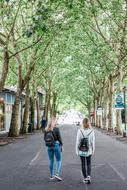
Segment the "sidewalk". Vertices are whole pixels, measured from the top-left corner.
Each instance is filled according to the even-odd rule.
[[[10,137],[9,139],[7,135],[9,134],[5,133],[4,134],[0,134],[0,146],[3,146],[9,144],[11,142],[10,139]]]
[[[96,126],[95,129],[98,129],[96,130],[100,131],[105,134],[117,140],[122,142],[123,143],[127,145],[127,137],[122,137],[122,135],[117,135],[113,132],[108,131],[100,128],[96,128]]]
[[[0,139],[0,146],[3,146],[8,144],[10,142],[6,141],[8,140]]]
[[[71,190],[69,189],[76,190],[126,190],[127,184],[127,146],[121,143],[108,135],[106,135],[99,130],[95,130],[96,140],[96,149],[95,154],[92,159],[92,185],[85,185],[82,181],[81,169],[80,162],[80,158],[76,155],[75,150],[75,145],[77,130],[77,126],[63,125],[60,129],[63,140],[64,147],[64,151],[62,157],[62,168],[60,176],[64,179],[61,183],[55,180],[51,181],[49,179],[49,171],[48,164],[47,149],[45,146],[43,138],[43,134],[38,132],[33,135],[29,135],[25,138],[21,140],[14,140],[14,142],[6,146],[0,148],[0,186],[1,190]]]
[[[20,135],[17,137],[8,137],[8,133],[0,134],[0,146],[4,146],[9,144],[12,143],[13,143],[17,140],[24,139],[28,137],[29,135],[33,135],[39,132],[40,134],[41,130],[39,130],[34,132],[33,132],[21,135]]]

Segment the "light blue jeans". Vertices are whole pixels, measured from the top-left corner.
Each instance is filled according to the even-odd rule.
[[[60,146],[59,142],[57,141],[53,147],[48,147],[47,151],[48,151],[49,162],[49,166],[50,174],[51,177],[54,176],[54,156],[56,159],[56,175],[59,175],[60,174],[61,164],[62,158]]]

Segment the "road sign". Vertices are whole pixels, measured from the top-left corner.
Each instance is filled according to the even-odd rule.
[[[97,109],[97,115],[102,115],[103,111],[103,108],[100,106],[98,106]]]
[[[115,109],[124,109],[124,93],[122,92],[118,93],[117,94],[116,92],[115,97],[114,103]]]

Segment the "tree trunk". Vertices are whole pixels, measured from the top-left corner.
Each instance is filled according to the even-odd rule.
[[[121,123],[122,125],[121,118],[121,110],[116,110],[116,134],[122,134],[121,129]]]
[[[5,48],[4,53],[3,62],[1,74],[0,79],[0,92],[3,90],[5,82],[7,77],[9,65],[9,54],[7,48]]]
[[[102,128],[102,115],[99,115],[98,118],[98,128]]]
[[[94,126],[97,127],[97,104],[95,99],[94,102]]]
[[[108,106],[109,102],[108,101],[108,97],[105,97],[104,104],[103,108],[104,107],[103,123],[103,129],[106,130],[108,129]]]
[[[121,127],[122,123],[121,114],[121,110],[119,109],[120,110],[116,110],[116,130],[117,134],[122,134]],[[121,92],[122,92],[123,88],[123,66],[121,62],[119,65],[119,71],[118,86],[118,91]]]
[[[57,113],[56,107],[57,97],[57,93],[55,91],[53,94],[52,108],[52,116],[56,117],[56,111]]]
[[[108,119],[108,129],[109,131],[113,131],[113,79],[111,75],[110,74],[109,81],[109,103],[108,108],[109,106]]]
[[[120,42],[120,46],[118,51],[119,51],[118,59],[118,63],[117,64],[119,69],[118,84],[118,88],[119,92],[122,92],[123,90],[123,77],[124,75],[123,70],[124,72],[123,68],[123,64],[126,63],[126,59],[124,59],[126,56],[126,45],[125,47],[126,42],[127,22],[127,0],[125,0],[125,16],[123,21],[122,32]],[[121,127],[122,123],[121,114],[121,110],[117,110],[116,113],[117,118],[116,121],[116,130],[118,134],[122,134]]]
[[[18,125],[18,121],[19,109],[20,103],[21,91],[19,88],[18,91],[17,91],[15,100],[12,111],[12,116],[11,121],[10,128],[8,136],[11,137],[17,137],[19,134]]]
[[[50,102],[50,108],[49,106],[50,113],[50,117],[52,117],[53,113],[52,106],[52,102]]]
[[[19,134],[18,127],[18,123],[17,125],[18,119],[19,109],[20,101],[20,97],[22,93],[23,90],[27,84],[29,82],[31,73],[34,68],[35,62],[32,66],[32,67],[27,69],[27,73],[23,81],[22,74],[22,68],[23,62],[18,52],[16,55],[15,53],[15,58],[17,62],[18,66],[18,74],[17,89],[15,101],[12,112],[11,124],[10,127],[9,136],[17,136]],[[12,37],[13,41],[13,46],[16,53],[18,51],[17,44],[14,34],[14,32]],[[32,61],[34,61],[34,57],[32,55],[31,57]],[[31,61],[30,62],[32,65]],[[34,129],[34,124],[33,127]],[[35,109],[35,106],[34,107]]]
[[[45,116],[47,122],[48,120],[48,90],[46,90],[45,105]]]
[[[23,121],[21,130],[21,134],[26,134],[28,131],[28,125],[29,111],[29,82],[26,87],[25,103],[25,105],[23,117]]]
[[[10,126],[9,136],[15,137],[19,135],[18,124],[19,107],[20,105],[20,99],[22,92],[23,88],[22,90],[22,64],[19,56],[17,53],[16,57],[18,64],[18,74],[17,89],[16,96],[14,104],[12,111],[11,125]]]
[[[36,129],[39,130],[40,126],[40,115],[39,104],[39,100],[37,98],[36,102],[36,106],[37,114],[37,124]]]
[[[47,102],[48,94],[46,89],[45,93],[45,97],[44,110],[44,117],[46,118],[47,109],[46,105],[47,107]]]
[[[99,98],[97,98],[96,103],[96,127],[100,128],[99,127],[99,115],[97,115],[97,108],[99,105]]]
[[[34,97],[31,97],[30,101],[31,109],[31,117],[32,131],[36,130],[35,129],[35,101]]]
[[[45,107],[45,113],[46,121],[48,121],[48,117],[50,108],[51,94],[51,81],[48,81],[48,90],[46,90],[46,94]]]

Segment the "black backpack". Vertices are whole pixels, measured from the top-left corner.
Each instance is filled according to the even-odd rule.
[[[55,142],[55,140],[54,136],[53,131],[46,131],[44,136],[45,144],[45,145],[50,147],[54,146]]]
[[[83,137],[80,142],[79,146],[79,150],[83,152],[88,152],[89,148],[89,136],[92,132],[92,131],[85,137],[82,131],[83,130],[80,130],[83,136]]]

